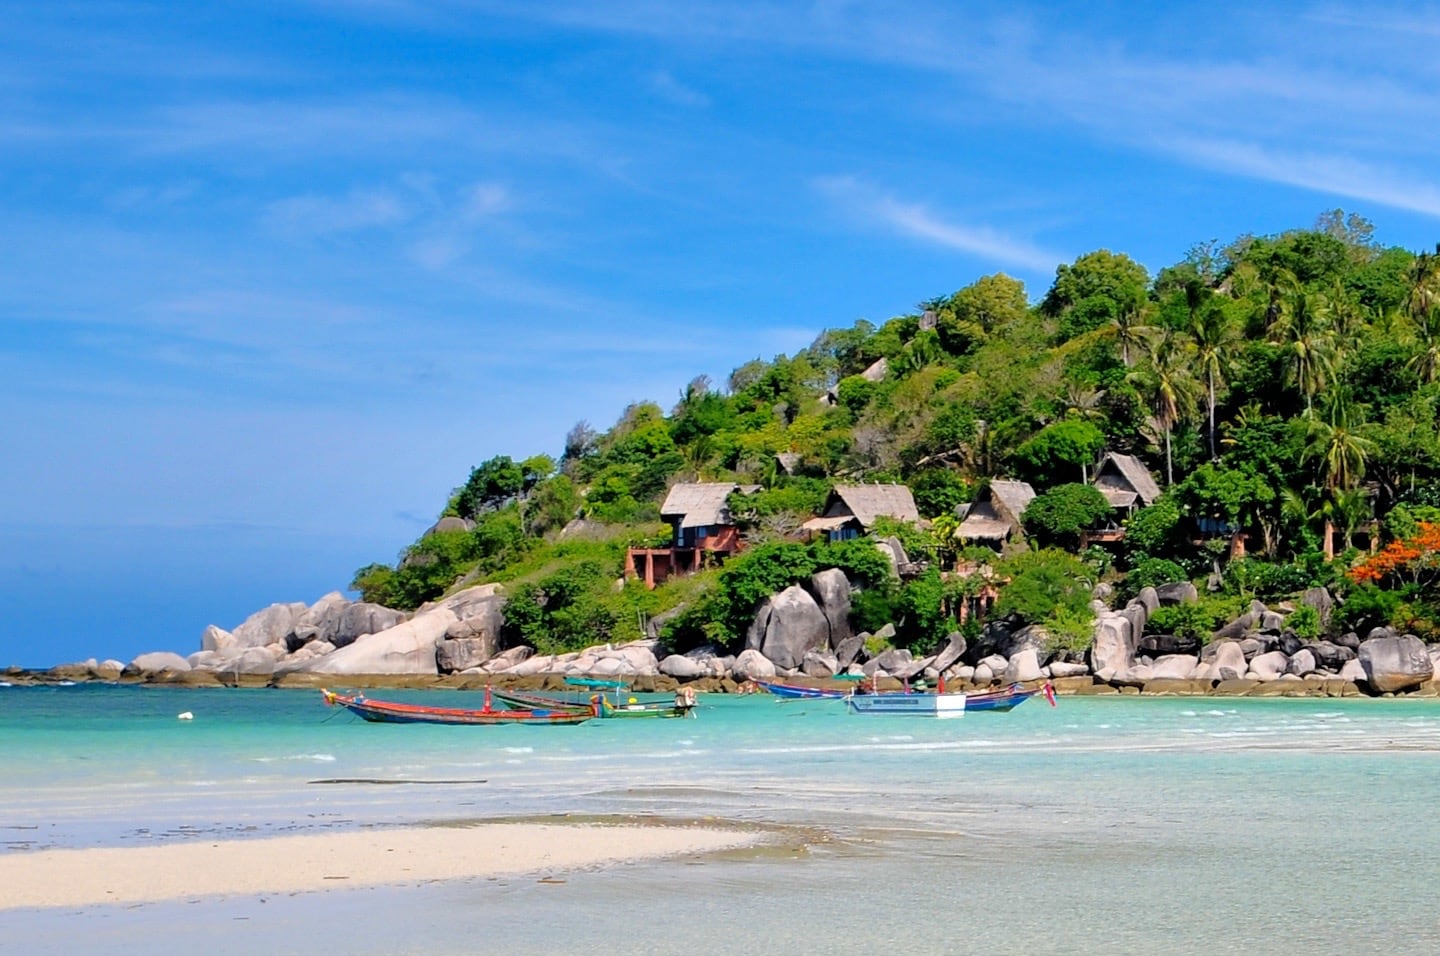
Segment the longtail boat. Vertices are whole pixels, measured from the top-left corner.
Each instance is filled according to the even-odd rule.
[[[751,679],[754,684],[774,695],[783,699],[840,699],[850,695],[852,691],[815,688],[788,684],[780,682]]]
[[[1032,697],[1043,694],[1052,707],[1056,706],[1056,702],[1053,687],[1047,682],[1040,686],[1024,690],[1019,684],[1013,684],[1006,688],[994,691],[967,694],[967,710],[974,712],[978,711],[1005,712],[1010,711]]]
[[[851,695],[844,698],[851,713],[866,715],[918,716],[942,718],[954,718],[963,717],[967,706],[967,696],[962,693],[896,692],[886,692],[873,694]]]
[[[564,709],[496,710],[491,707],[491,697],[487,690],[484,709],[473,709],[429,706],[367,699],[362,695],[342,695],[322,688],[321,692],[327,706],[341,706],[367,721],[393,723],[422,723],[464,725],[530,724],[563,725],[579,724],[597,716],[597,709]]]
[[[696,703],[694,691],[688,688],[682,688],[676,695],[674,702],[669,704],[640,702],[631,697],[628,703],[614,703],[601,696],[597,696],[595,703],[599,714],[602,718],[677,718],[693,716]]]

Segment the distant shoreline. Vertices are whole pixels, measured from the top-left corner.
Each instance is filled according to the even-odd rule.
[[[34,670],[14,667],[0,672],[0,682],[16,687],[63,686],[78,684],[196,688],[230,688],[316,690],[322,687],[376,690],[481,690],[487,686],[518,690],[574,690],[565,684],[562,674],[524,676],[459,674],[445,675],[330,675],[299,673],[280,675],[221,675],[207,671],[197,671],[127,676],[110,681],[61,668]],[[1371,694],[1354,682],[1334,677],[1285,678],[1274,680],[1233,679],[1217,681],[1160,678],[1139,682],[1105,682],[1091,676],[1049,679],[1058,697],[1144,696],[1148,697],[1440,699],[1440,680],[1429,681],[1410,691],[1393,694]],[[734,680],[711,678],[682,681],[662,676],[633,678],[629,689],[643,693],[672,693],[682,685],[694,689],[697,693],[738,695],[746,693]],[[786,677],[786,681],[818,687],[850,688],[851,684],[818,678]],[[994,689],[996,685],[976,686],[951,685],[952,692],[973,692]]]

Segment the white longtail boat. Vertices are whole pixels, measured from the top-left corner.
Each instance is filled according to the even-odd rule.
[[[963,717],[966,706],[966,696],[962,693],[946,694],[911,692],[848,695],[844,700],[852,713],[868,715],[890,715],[953,718]]]

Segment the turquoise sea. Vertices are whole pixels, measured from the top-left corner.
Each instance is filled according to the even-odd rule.
[[[830,835],[805,851],[730,855],[720,859],[621,866],[568,874],[563,885],[512,879],[81,910],[0,911],[0,953],[233,953],[460,954],[841,952],[887,948],[914,953],[1431,953],[1440,952],[1440,701],[1064,697],[1054,710],[1037,698],[1010,714],[972,714],[958,720],[850,716],[838,702],[777,703],[772,697],[703,697],[697,720],[593,721],[577,727],[449,727],[367,724],[322,704],[317,691],[81,686],[0,689],[0,854],[52,847],[149,844],[432,821],[563,814],[634,814],[804,826]],[[391,691],[375,697],[477,706],[475,693]]]

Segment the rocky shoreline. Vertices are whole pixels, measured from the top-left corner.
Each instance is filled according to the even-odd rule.
[[[849,632],[852,586],[841,571],[829,570],[773,596],[759,608],[738,655],[711,644],[680,654],[666,653],[658,637],[661,621],[650,621],[650,637],[620,645],[600,645],[561,655],[540,655],[528,646],[501,648],[504,596],[496,584],[473,586],[409,614],[330,593],[314,604],[271,604],[230,632],[212,625],[201,635],[201,649],[187,657],[165,651],[142,654],[129,662],[92,660],[40,670],[13,668],[0,673],[0,680],[15,686],[89,681],[226,687],[473,688],[558,689],[570,678],[621,679],[638,691],[670,692],[685,684],[700,693],[745,693],[755,680],[778,679],[817,686],[853,687],[853,678],[864,675],[886,690],[922,680],[933,686],[942,679],[954,691],[1050,681],[1058,694],[1285,697],[1440,697],[1440,647],[1379,627],[1363,638],[1351,632],[1306,641],[1287,625],[1291,614],[1307,606],[1326,624],[1334,602],[1322,588],[1309,590],[1296,601],[1270,607],[1258,601],[1204,641],[1150,632],[1147,626],[1158,607],[1197,601],[1195,586],[1184,582],[1143,590],[1122,607],[1112,609],[1107,588],[1096,589],[1094,636],[1085,651],[1056,651],[1043,629],[1004,619],[989,621],[973,641],[953,632],[934,654],[917,659],[909,650],[887,647],[891,625],[874,634]]]

